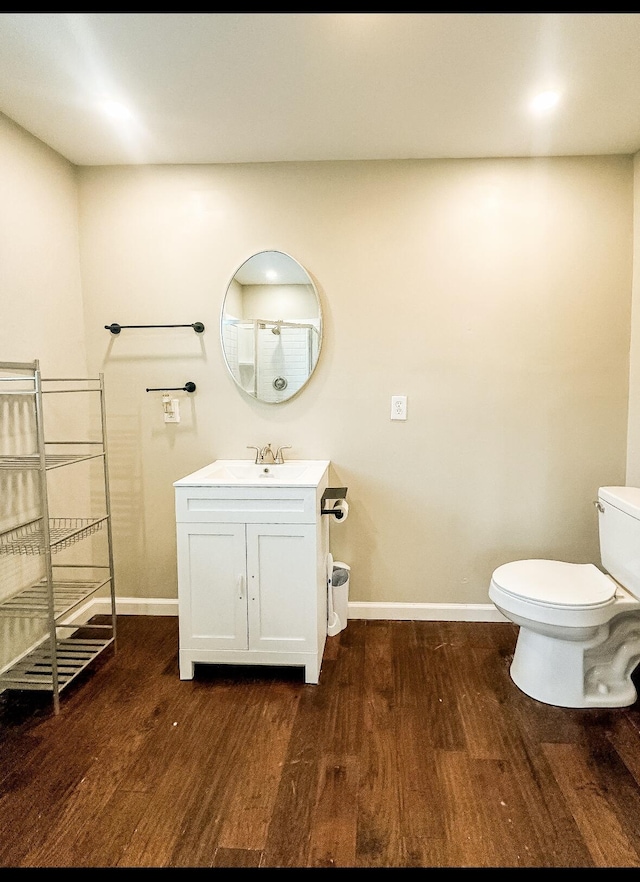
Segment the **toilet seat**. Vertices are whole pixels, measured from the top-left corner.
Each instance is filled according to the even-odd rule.
[[[508,563],[498,567],[493,573],[492,580],[501,591],[519,600],[556,609],[589,610],[607,606],[613,602],[617,584],[592,564],[577,564],[551,560],[521,560]]]

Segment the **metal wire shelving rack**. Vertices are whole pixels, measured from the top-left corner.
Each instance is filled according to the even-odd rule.
[[[60,711],[60,693],[99,655],[110,646],[116,649],[116,608],[103,377],[72,379],[48,379],[41,376],[39,360],[25,363],[0,362],[0,403],[27,399],[33,427],[33,448],[26,452],[0,452],[0,494],[4,480],[30,471],[37,476],[39,506],[38,515],[0,530],[0,557],[8,555],[37,556],[42,560],[43,575],[0,599],[0,618],[23,618],[42,623],[42,635],[0,672],[0,689],[48,691],[52,693],[55,713]],[[100,514],[89,517],[51,517],[49,510],[49,471],[89,460],[101,460]],[[99,400],[99,440],[50,441],[45,437],[43,396],[64,393],[97,395]],[[98,561],[54,563],[54,556],[97,533],[106,531],[106,550]],[[74,617],[95,594],[107,585],[110,593],[111,615],[109,625],[83,622]],[[0,447],[7,434],[0,432]]]

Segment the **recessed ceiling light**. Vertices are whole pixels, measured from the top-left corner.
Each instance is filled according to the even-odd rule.
[[[549,110],[556,106],[560,98],[560,94],[554,90],[547,90],[540,93],[531,101],[531,109],[537,112],[541,112]]]

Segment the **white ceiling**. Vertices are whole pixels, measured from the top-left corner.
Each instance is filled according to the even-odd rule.
[[[631,154],[640,150],[640,14],[603,13],[12,13],[0,14],[0,111],[77,165],[268,162],[283,161]],[[555,87],[563,94],[559,107],[543,116],[532,116],[527,103],[537,91]],[[124,125],[105,117],[96,103],[107,96],[130,105],[135,117]]]

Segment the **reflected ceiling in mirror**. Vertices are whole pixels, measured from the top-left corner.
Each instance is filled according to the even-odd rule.
[[[304,267],[286,253],[279,251],[262,251],[251,256],[239,267],[228,284],[221,311],[221,344],[227,368],[238,386],[251,397],[266,403],[281,403],[294,397],[308,382],[317,364],[322,342],[322,317],[320,300],[314,283]]]

